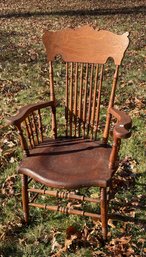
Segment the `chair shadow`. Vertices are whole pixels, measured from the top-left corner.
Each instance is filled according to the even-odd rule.
[[[109,8],[101,9],[103,8],[96,9],[98,8],[91,10],[87,9],[81,10],[73,10],[55,11],[47,11],[29,12],[21,12],[19,13],[13,12],[5,14],[0,14],[0,18],[23,18],[33,17],[46,16],[52,15],[61,16],[77,16],[75,15],[84,16],[88,15],[91,16],[99,15],[97,16],[108,15],[115,15],[120,14],[124,15],[131,14],[136,14],[143,13],[143,15],[146,11],[146,7],[145,5],[141,5],[139,6],[116,8]]]
[[[117,213],[120,207],[123,208],[124,208],[123,214],[116,213],[116,205],[115,208],[115,213],[109,214],[108,217],[109,218],[113,220],[116,220],[126,222],[132,222],[136,224],[143,225],[146,229],[146,219],[135,217],[127,216],[131,211],[134,212],[136,212],[138,210],[143,212],[146,211],[146,194],[140,195],[142,194],[138,195],[133,193],[133,198],[127,201],[126,199],[122,199],[122,201],[118,201],[117,206]],[[116,204],[115,199],[115,195],[117,191],[117,187],[118,188],[118,192],[121,191],[125,190],[124,192],[129,189],[129,192],[131,187],[134,192],[135,192],[134,189],[136,185],[141,186],[143,192],[146,192],[146,185],[141,183],[137,183],[136,179],[137,180],[139,176],[146,176],[146,172],[145,172],[141,174],[133,174],[132,171],[131,171],[127,169],[128,170],[126,170],[119,172],[117,180],[116,178],[114,179],[113,177],[114,183],[113,181],[114,185],[112,196],[113,201],[113,205]],[[125,179],[126,181],[126,186],[125,183]],[[124,180],[121,179],[124,178]]]
[[[39,157],[42,156],[55,156],[59,155],[70,154],[74,153],[87,151],[92,150],[97,148],[101,149],[100,148],[105,146],[104,144],[99,144],[99,145],[95,143],[95,146],[90,146],[84,147],[86,146],[82,147],[81,148],[81,145],[79,149],[66,150],[60,151],[56,151],[56,148],[55,151],[51,151],[53,152],[47,150],[49,146],[46,145],[45,147],[45,151],[43,152],[39,151],[38,153],[36,152],[32,152],[30,153],[30,157],[39,156]],[[106,145],[105,149],[106,148],[111,148],[110,146]],[[39,147],[35,148],[38,149],[38,148]],[[73,144],[68,144],[71,145]],[[54,146],[56,147],[56,145]],[[64,146],[63,144],[62,146]]]

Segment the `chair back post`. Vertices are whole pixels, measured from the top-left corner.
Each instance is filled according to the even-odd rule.
[[[112,107],[113,107],[115,98],[115,94],[117,83],[119,69],[119,65],[116,65],[116,67],[113,80],[112,88],[110,97],[109,104],[108,108],[107,113],[106,123],[103,135],[103,143],[106,144],[107,144],[108,140],[109,132],[110,129],[111,115],[108,110]]]

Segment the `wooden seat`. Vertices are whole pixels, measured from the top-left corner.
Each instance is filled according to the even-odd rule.
[[[19,172],[33,178],[37,181],[41,182],[47,186],[61,188],[68,188],[68,189],[93,186],[99,186],[104,187],[108,186],[112,175],[112,170],[108,166],[109,157],[111,152],[111,147],[106,145],[106,146],[96,141],[87,140],[81,139],[61,139],[56,141],[49,140],[45,141],[35,148],[30,151],[30,155],[23,160],[19,168]]]
[[[22,174],[22,198],[25,222],[28,222],[30,206],[44,208],[49,210],[58,211],[68,214],[70,213],[80,215],[99,218],[102,223],[102,230],[104,239],[107,239],[108,206],[110,197],[109,193],[112,186],[112,178],[118,167],[118,154],[120,147],[121,139],[130,137],[131,134],[130,129],[132,123],[130,117],[123,112],[118,110],[114,107],[115,93],[117,83],[119,67],[129,43],[128,34],[127,32],[122,35],[117,35],[111,32],[102,30],[98,31],[89,26],[85,26],[77,29],[66,29],[56,32],[46,31],[43,36],[43,42],[46,48],[49,65],[50,91],[50,101],[28,105],[21,108],[16,116],[10,118],[9,123],[16,126],[18,130],[22,147],[25,155],[19,167],[19,173]],[[71,208],[59,206],[45,205],[35,202],[40,194],[54,196],[66,199],[99,203],[100,207],[100,213],[92,213]],[[66,190],[79,189],[83,187],[94,187],[100,187],[100,200],[67,192],[63,192],[55,191],[54,188]],[[43,185],[39,188],[29,186],[29,182],[33,180]],[[47,140],[48,130],[50,122],[52,125],[52,138]],[[114,62],[108,62],[109,56]],[[31,199],[29,196],[30,193],[34,195]],[[58,91],[63,93],[60,96]],[[58,117],[56,122],[56,112]],[[51,114],[51,121],[50,118],[49,111]]]

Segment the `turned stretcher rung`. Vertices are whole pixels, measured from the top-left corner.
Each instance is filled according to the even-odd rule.
[[[62,198],[70,200],[77,200],[91,202],[95,203],[99,203],[100,201],[100,199],[96,198],[96,199],[83,196],[73,194],[66,192],[57,191],[49,190],[44,190],[32,188],[27,190],[29,191],[27,192],[33,192],[39,194],[47,195],[55,197]]]
[[[101,215],[99,214],[91,213],[79,210],[77,210],[65,207],[59,206],[52,206],[40,204],[34,203],[29,203],[29,207],[30,206],[46,209],[52,211],[58,211],[62,213],[69,214],[73,214],[77,215],[86,216],[94,218],[101,219]]]

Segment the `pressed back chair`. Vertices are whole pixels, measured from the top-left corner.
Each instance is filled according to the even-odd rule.
[[[10,119],[10,124],[15,125],[18,129],[22,146],[25,156],[19,167],[19,171],[22,175],[22,199],[25,223],[28,223],[29,211],[30,206],[43,208],[68,214],[75,214],[97,218],[101,220],[103,237],[106,241],[107,237],[108,205],[110,189],[112,185],[112,178],[118,167],[118,152],[120,147],[121,139],[130,137],[131,118],[123,112],[115,109],[114,105],[115,93],[118,76],[119,67],[129,43],[128,34],[127,32],[122,35],[117,35],[111,32],[102,30],[97,31],[89,26],[85,26],[77,29],[67,29],[55,32],[50,31],[46,31],[43,36],[43,42],[46,48],[49,65],[50,89],[50,101],[36,104],[31,104],[20,109],[18,114]],[[86,210],[75,209],[59,205],[55,206],[38,203],[36,202],[38,195],[46,195],[69,200],[86,201],[100,205],[100,213],[93,213]],[[61,71],[58,78],[64,86],[65,96],[62,103],[64,107],[64,122],[65,132],[63,137],[57,136],[59,124],[59,121],[56,122],[56,115],[57,109],[60,103],[56,97],[55,93],[61,85],[56,83],[55,68],[59,61],[62,66]],[[52,114],[52,126],[53,138],[49,139],[44,136],[47,127],[43,127],[44,115],[42,110],[49,107]],[[78,195],[71,191],[85,187],[100,187],[100,198],[98,199],[84,195]],[[30,187],[32,180],[36,181],[42,184],[41,188]],[[109,57],[113,59],[114,63],[110,69],[106,68],[106,64]],[[113,130],[113,141],[112,146],[108,143],[111,129]],[[61,59],[55,59],[56,55],[61,55]],[[58,192],[53,188],[64,189]],[[114,125],[113,116],[117,121]],[[102,113],[106,110],[106,114]]]

